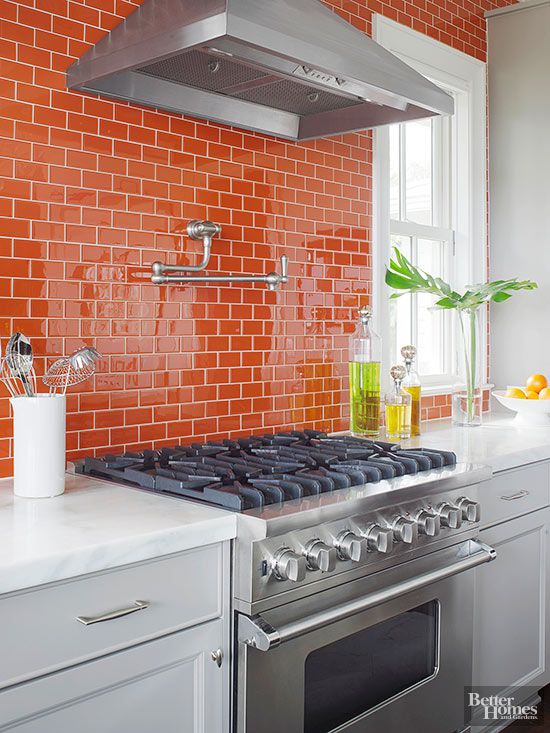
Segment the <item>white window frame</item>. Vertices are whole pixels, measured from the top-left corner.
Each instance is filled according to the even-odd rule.
[[[373,18],[373,36],[376,41],[435,83],[456,91],[455,117],[457,122],[453,127],[453,177],[451,185],[452,215],[451,224],[455,234],[453,263],[454,287],[460,290],[470,283],[484,282],[487,277],[487,185],[486,64],[412,29],[377,14]],[[389,290],[383,280],[390,252],[389,177],[389,132],[387,126],[374,130],[373,169],[373,300],[376,328],[380,334],[389,333]],[[484,382],[487,374],[487,314],[483,308],[481,314],[482,352],[482,371]],[[434,394],[448,392],[452,385],[442,381],[425,387],[422,392]],[[383,357],[385,364],[389,358],[390,348],[386,338]]]

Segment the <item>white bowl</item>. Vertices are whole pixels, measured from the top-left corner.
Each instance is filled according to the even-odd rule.
[[[514,423],[525,426],[550,426],[550,399],[542,400],[534,400],[505,397],[505,390],[492,391],[493,396],[506,408],[517,413],[514,419]]]

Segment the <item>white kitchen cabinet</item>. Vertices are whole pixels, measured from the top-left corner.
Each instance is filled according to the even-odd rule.
[[[531,687],[516,701],[527,703],[534,689],[539,689],[550,682],[550,583],[548,577],[550,566],[550,549],[549,534],[550,526],[549,489],[550,485],[549,464],[545,462],[495,475],[485,488],[485,501],[482,496],[482,520],[484,527],[480,533],[480,539],[496,549],[497,557],[494,562],[475,570],[475,598],[473,664],[473,685],[491,688],[491,694],[517,694],[518,688]],[[490,727],[474,720],[473,730],[477,733],[501,730],[502,726]]]
[[[498,558],[492,563],[477,569],[475,575],[475,595],[476,599],[473,656],[474,664],[473,685],[497,686],[503,690],[525,685],[542,686],[550,680],[546,663],[547,649],[547,618],[548,532],[550,524],[550,509],[544,509],[482,531],[479,538],[496,549]]]
[[[0,688],[0,732],[35,733],[155,733],[228,733],[230,713],[230,643],[229,610],[230,544],[225,542],[89,575],[0,596]],[[135,608],[144,601],[146,609]]]
[[[228,682],[228,664],[222,619],[200,626],[50,675],[39,680],[20,685],[0,693],[1,731],[13,731],[19,733],[99,733],[120,733],[125,730],[134,733],[221,733],[226,730],[227,714],[223,707],[224,689]],[[225,658],[220,667],[211,655],[225,651]]]

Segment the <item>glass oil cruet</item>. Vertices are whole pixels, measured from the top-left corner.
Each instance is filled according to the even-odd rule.
[[[412,398],[410,394],[404,391],[402,385],[406,372],[405,368],[401,365],[396,365],[391,368],[390,375],[394,382],[393,391],[386,395],[385,402],[386,436],[391,439],[402,439],[409,438],[411,434],[411,412]]]
[[[411,436],[420,436],[421,404],[421,385],[419,377],[414,364],[416,358],[417,350],[413,345],[407,345],[401,348],[401,354],[404,360],[406,373],[403,382],[403,389],[409,393],[412,399],[411,414]]]
[[[364,306],[358,312],[359,322],[350,342],[349,359],[350,415],[350,429],[353,434],[359,436],[373,436],[378,434],[380,427],[380,403],[381,399],[380,388],[381,339],[371,327],[372,307]]]

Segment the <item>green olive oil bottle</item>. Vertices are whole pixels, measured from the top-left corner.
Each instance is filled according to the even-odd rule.
[[[350,431],[357,436],[374,436],[379,433],[380,425],[380,402],[381,398],[380,379],[381,353],[381,339],[371,327],[370,322],[372,315],[372,310],[370,306],[365,306],[359,310],[359,322],[357,328],[350,341],[349,362],[350,416]]]

